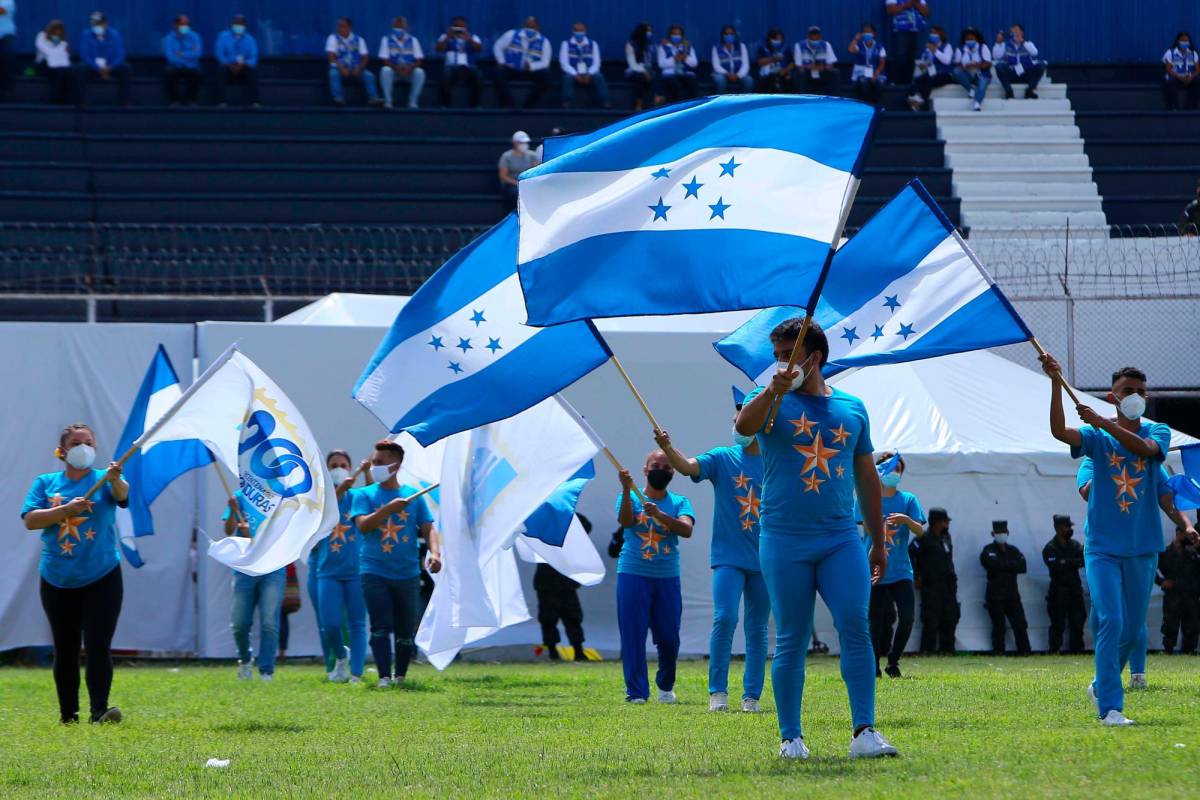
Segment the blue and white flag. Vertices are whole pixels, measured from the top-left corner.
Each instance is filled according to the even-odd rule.
[[[807,303],[833,244],[839,240],[878,111],[871,106],[839,98],[777,95],[744,95],[707,98],[641,114],[590,134],[555,142],[548,161],[520,175],[518,269],[531,325],[549,325],[591,318],[709,312],[766,307],[781,303]]]
[[[896,451],[890,458],[876,466],[877,473],[882,477],[891,473],[896,470],[901,459],[900,451]]]
[[[1200,444],[1191,444],[1180,448],[1184,472],[1170,477],[1168,483],[1174,495],[1174,501],[1178,510],[1194,510],[1200,507]]]
[[[828,377],[849,368],[911,361],[1026,341],[1033,335],[921,183],[914,179],[837,252],[814,314],[827,336],[831,353],[823,372]],[[765,309],[713,346],[723,357],[755,381],[765,386],[777,368],[769,336],[774,327],[786,319],[805,315],[798,306]]]
[[[512,416],[557,393],[606,361],[612,355],[589,321],[541,329],[526,325],[526,308],[516,272],[517,220],[512,214],[454,256],[417,291],[401,311],[355,387],[352,395],[395,433],[407,430],[421,445]]]
[[[580,495],[587,484],[596,474],[594,463],[589,460],[570,479],[559,486],[524,522],[524,535],[541,541],[552,546],[562,547],[575,514]]]

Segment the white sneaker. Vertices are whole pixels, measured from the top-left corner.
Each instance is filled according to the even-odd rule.
[[[728,711],[728,695],[724,692],[715,692],[710,695],[709,712],[721,712]]]
[[[1130,690],[1144,690],[1148,688],[1148,683],[1145,673],[1131,673]]]
[[[349,668],[348,661],[344,658],[335,660],[334,670],[330,674],[330,681],[337,683],[346,683],[349,679]]]
[[[923,99],[918,95],[912,95],[907,98],[907,103],[912,111],[919,111],[923,104]]]
[[[1115,727],[1135,725],[1134,721],[1128,718],[1120,711],[1114,709],[1109,711],[1107,715],[1100,721],[1103,726]]]
[[[853,738],[850,747],[850,758],[873,758],[898,755],[897,749],[884,737],[872,727],[868,727]]]
[[[376,685],[379,689],[389,688],[392,684],[391,678],[386,677],[380,677]]]
[[[260,675],[260,680],[264,682],[273,682],[273,673],[264,673]]]
[[[981,103],[979,102],[974,102],[973,105],[973,110],[976,111],[981,111]]]
[[[627,698],[627,703],[634,705],[641,705],[646,703],[646,699],[642,698]]]
[[[1100,706],[1098,697],[1095,691],[1095,683],[1093,682],[1089,683],[1087,691],[1088,695],[1096,710],[1098,716],[1100,713]]]
[[[662,704],[673,704],[677,702],[677,697],[674,691],[666,691],[660,689],[657,696],[657,701]]]
[[[780,746],[779,754],[780,758],[805,760],[810,757],[810,752],[802,738],[797,737],[793,739],[783,740]]]
[[[362,677],[360,676],[350,675],[346,681],[350,684],[358,684],[362,682]]]
[[[747,697],[743,699],[741,709],[743,712],[754,713],[760,713],[759,699]]]
[[[253,672],[252,665],[247,662],[242,662],[238,662],[237,676],[238,680],[251,680],[253,677]]]

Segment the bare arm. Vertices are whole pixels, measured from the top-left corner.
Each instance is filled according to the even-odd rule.
[[[1168,492],[1160,495],[1158,499],[1161,510],[1170,518],[1177,528],[1184,530],[1193,541],[1197,541],[1200,537],[1190,519],[1184,514],[1178,510],[1174,502],[1172,494]]]
[[[799,376],[799,372],[795,370],[789,373],[777,372],[772,379],[771,385],[755,396],[749,403],[745,404],[739,413],[735,425],[736,430],[743,435],[756,435],[765,425],[772,404],[776,395],[783,395],[791,390],[791,381]]]
[[[883,578],[887,566],[888,556],[884,541],[884,531],[882,515],[882,505],[881,486],[871,453],[865,453],[854,457],[854,469],[857,494],[864,527],[871,540],[871,546],[868,557],[870,563],[872,584]]]
[[[1159,445],[1154,439],[1140,437],[1136,432],[1127,430],[1114,421],[1103,417],[1086,405],[1080,404],[1077,408],[1081,420],[1112,435],[1120,444],[1136,455],[1148,457],[1154,457],[1162,454]]]
[[[32,531],[41,530],[59,524],[71,516],[75,516],[84,511],[88,510],[91,505],[90,501],[85,500],[81,497],[77,497],[68,503],[54,508],[32,510],[25,514],[23,520],[26,529]]]
[[[635,520],[635,516],[633,512],[631,495],[633,487],[633,483],[632,478],[628,470],[621,470],[619,475],[622,486],[622,499],[618,514],[618,521],[622,528],[630,528],[634,526]]]
[[[684,515],[678,518],[672,517],[662,512],[653,502],[648,502],[644,505],[645,513],[669,532],[683,538],[690,538],[693,532],[694,524],[694,519],[688,515]]]
[[[355,517],[354,522],[361,532],[367,533],[376,530],[384,525],[392,514],[399,513],[407,506],[408,500],[404,498],[396,498],[384,504],[378,509],[373,512]]]
[[[442,562],[442,558],[439,538],[433,530],[432,523],[428,522],[420,524],[419,532],[426,542],[428,550],[426,558],[427,564],[427,568],[430,573],[436,573],[441,570]]]
[[[1061,369],[1056,360],[1048,354],[1039,357],[1044,371],[1051,379],[1050,431],[1054,438],[1073,447],[1079,447],[1082,443],[1082,436],[1077,428],[1071,428],[1066,426],[1062,397],[1062,393],[1059,383],[1061,376]]]
[[[507,167],[503,166],[498,166],[498,173],[499,179],[502,183],[510,185],[518,185],[518,181],[510,175]]]
[[[673,447],[669,434],[658,429],[655,433],[655,439],[676,471],[689,477],[698,477],[700,473],[700,467],[697,460],[683,455]]]

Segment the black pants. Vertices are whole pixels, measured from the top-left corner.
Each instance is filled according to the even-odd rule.
[[[447,66],[444,70],[439,85],[439,102],[442,107],[452,107],[452,87],[462,83],[470,88],[470,98],[469,107],[474,108],[480,107],[482,99],[483,79],[480,71],[476,66]]]
[[[0,37],[0,102],[9,99],[16,75],[15,46],[15,36]]]
[[[117,566],[103,578],[82,587],[67,589],[56,587],[42,579],[40,585],[41,600],[51,628],[54,647],[54,664],[53,671],[62,721],[69,721],[77,717],[79,709],[79,690],[80,642],[87,651],[86,678],[91,716],[94,721],[107,710],[113,674],[111,644],[122,605],[123,587],[121,568]]]
[[[664,94],[671,103],[695,98],[698,92],[696,75],[679,74],[668,76],[661,76],[661,82]]]
[[[420,577],[394,580],[371,574],[364,574],[362,578],[363,592],[369,615],[370,625],[370,645],[380,677],[405,677],[413,652],[414,635],[419,621],[417,611],[420,600]],[[393,672],[393,638],[395,646],[395,668]]]
[[[869,612],[875,656],[877,662],[886,655],[889,664],[897,664],[909,640],[914,621],[915,595],[911,579],[872,586]],[[896,628],[893,635],[893,623]]]
[[[755,81],[755,91],[759,93],[770,94],[784,94],[794,92],[794,83],[790,75],[777,72],[766,76],[759,76]]]
[[[875,106],[882,106],[882,85],[879,81],[873,80],[855,80],[854,83],[855,92],[857,99]]]
[[[50,68],[42,64],[39,68],[39,73],[46,78],[48,85],[48,103],[55,105],[69,105],[74,104],[78,101],[77,86],[77,76],[74,69],[70,67]]]
[[[514,107],[515,103],[510,90],[510,84],[514,82],[530,82],[530,90],[523,107],[527,109],[539,106],[542,96],[549,87],[550,69],[534,70],[517,70],[507,66],[499,65],[496,71],[496,86],[499,104],[503,107],[510,108]]]
[[[837,96],[840,85],[840,75],[836,69],[818,72],[815,79],[810,71],[797,66],[794,73],[798,92],[806,94]]]
[[[934,88],[940,87],[954,82],[951,74],[946,73],[931,74],[927,73],[915,77],[909,90],[909,96],[917,95],[922,99],[923,107],[927,107],[931,93]]]
[[[123,106],[130,105],[132,74],[132,70],[128,63],[122,63],[110,69],[108,81],[116,82],[118,92],[117,103]],[[101,83],[105,82],[98,71],[92,69],[85,64],[80,64],[78,68],[78,83],[79,101],[81,105],[86,102],[87,88],[89,84],[94,82]]]
[[[1052,580],[1047,597],[1047,609],[1049,620],[1048,651],[1055,654],[1061,650],[1065,632],[1068,642],[1068,652],[1079,653],[1084,651],[1083,632],[1086,616],[1082,587],[1078,585],[1057,586]]]
[[[655,78],[647,72],[639,72],[627,71],[626,74],[633,103],[636,109],[638,102],[643,109],[648,108],[653,104],[655,92]]]
[[[1026,617],[1019,594],[1006,592],[988,594],[984,603],[992,623],[992,653],[998,655],[1005,653],[1005,626],[1006,618],[1013,631],[1017,654],[1029,654],[1031,650],[1028,634]]]
[[[911,81],[921,33],[913,31],[893,31],[890,36],[890,43],[888,49],[888,72],[892,82],[901,85]]]
[[[164,82],[169,101],[173,103],[195,104],[197,100],[201,83],[201,74],[200,70],[177,67],[167,67],[164,77]]]
[[[582,626],[583,614],[577,591],[573,589],[558,588],[553,590],[537,590],[538,612],[538,620],[542,630],[543,644],[548,648],[554,648],[560,640],[557,624],[561,620],[569,642],[578,655],[583,646],[584,634]]]
[[[1200,78],[1195,79],[1189,84],[1185,84],[1181,81],[1168,75],[1161,86],[1165,105],[1168,110],[1173,110],[1181,108],[1179,93],[1183,93],[1185,97],[1183,107],[1194,110],[1200,107]]]
[[[241,83],[247,87],[248,104],[256,106],[259,102],[259,91],[256,67],[243,66],[237,73],[228,67],[220,68],[217,84],[217,102],[223,104],[227,102],[228,90],[229,85],[233,83]]]
[[[921,589],[921,602],[920,611],[922,626],[920,649],[922,653],[934,653],[953,654],[955,650],[955,634],[960,615],[956,583],[925,583]]]
[[[1163,637],[1163,649],[1168,652],[1173,652],[1177,643],[1177,637],[1182,626],[1182,641],[1179,651],[1186,653],[1195,653],[1200,635],[1200,602],[1195,595],[1175,590],[1163,592],[1163,619],[1161,629]]]

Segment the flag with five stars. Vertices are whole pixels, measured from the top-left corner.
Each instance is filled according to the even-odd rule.
[[[914,179],[837,252],[816,308],[815,318],[827,335],[831,354],[823,373],[828,377],[849,368],[911,361],[1026,341],[1033,335],[920,181]],[[764,385],[777,368],[769,333],[782,321],[805,314],[798,306],[766,309],[713,345],[719,354],[751,378]]]
[[[519,188],[519,273],[531,325],[547,325],[592,318],[710,312],[808,302],[832,246],[839,239],[878,112],[874,107],[840,98],[778,95],[715,96],[641,114],[589,134],[554,142],[546,162],[521,174]]]
[[[1176,507],[1180,510],[1194,510],[1200,507],[1200,444],[1183,445],[1180,449],[1183,462],[1184,472],[1170,477],[1167,482],[1174,495]]]
[[[589,322],[543,328],[526,325],[525,305],[516,273],[517,221],[512,214],[450,259],[417,291],[401,311],[355,387],[352,395],[395,433],[406,431],[424,446],[444,437],[513,416],[557,393],[606,361],[612,354]]]

